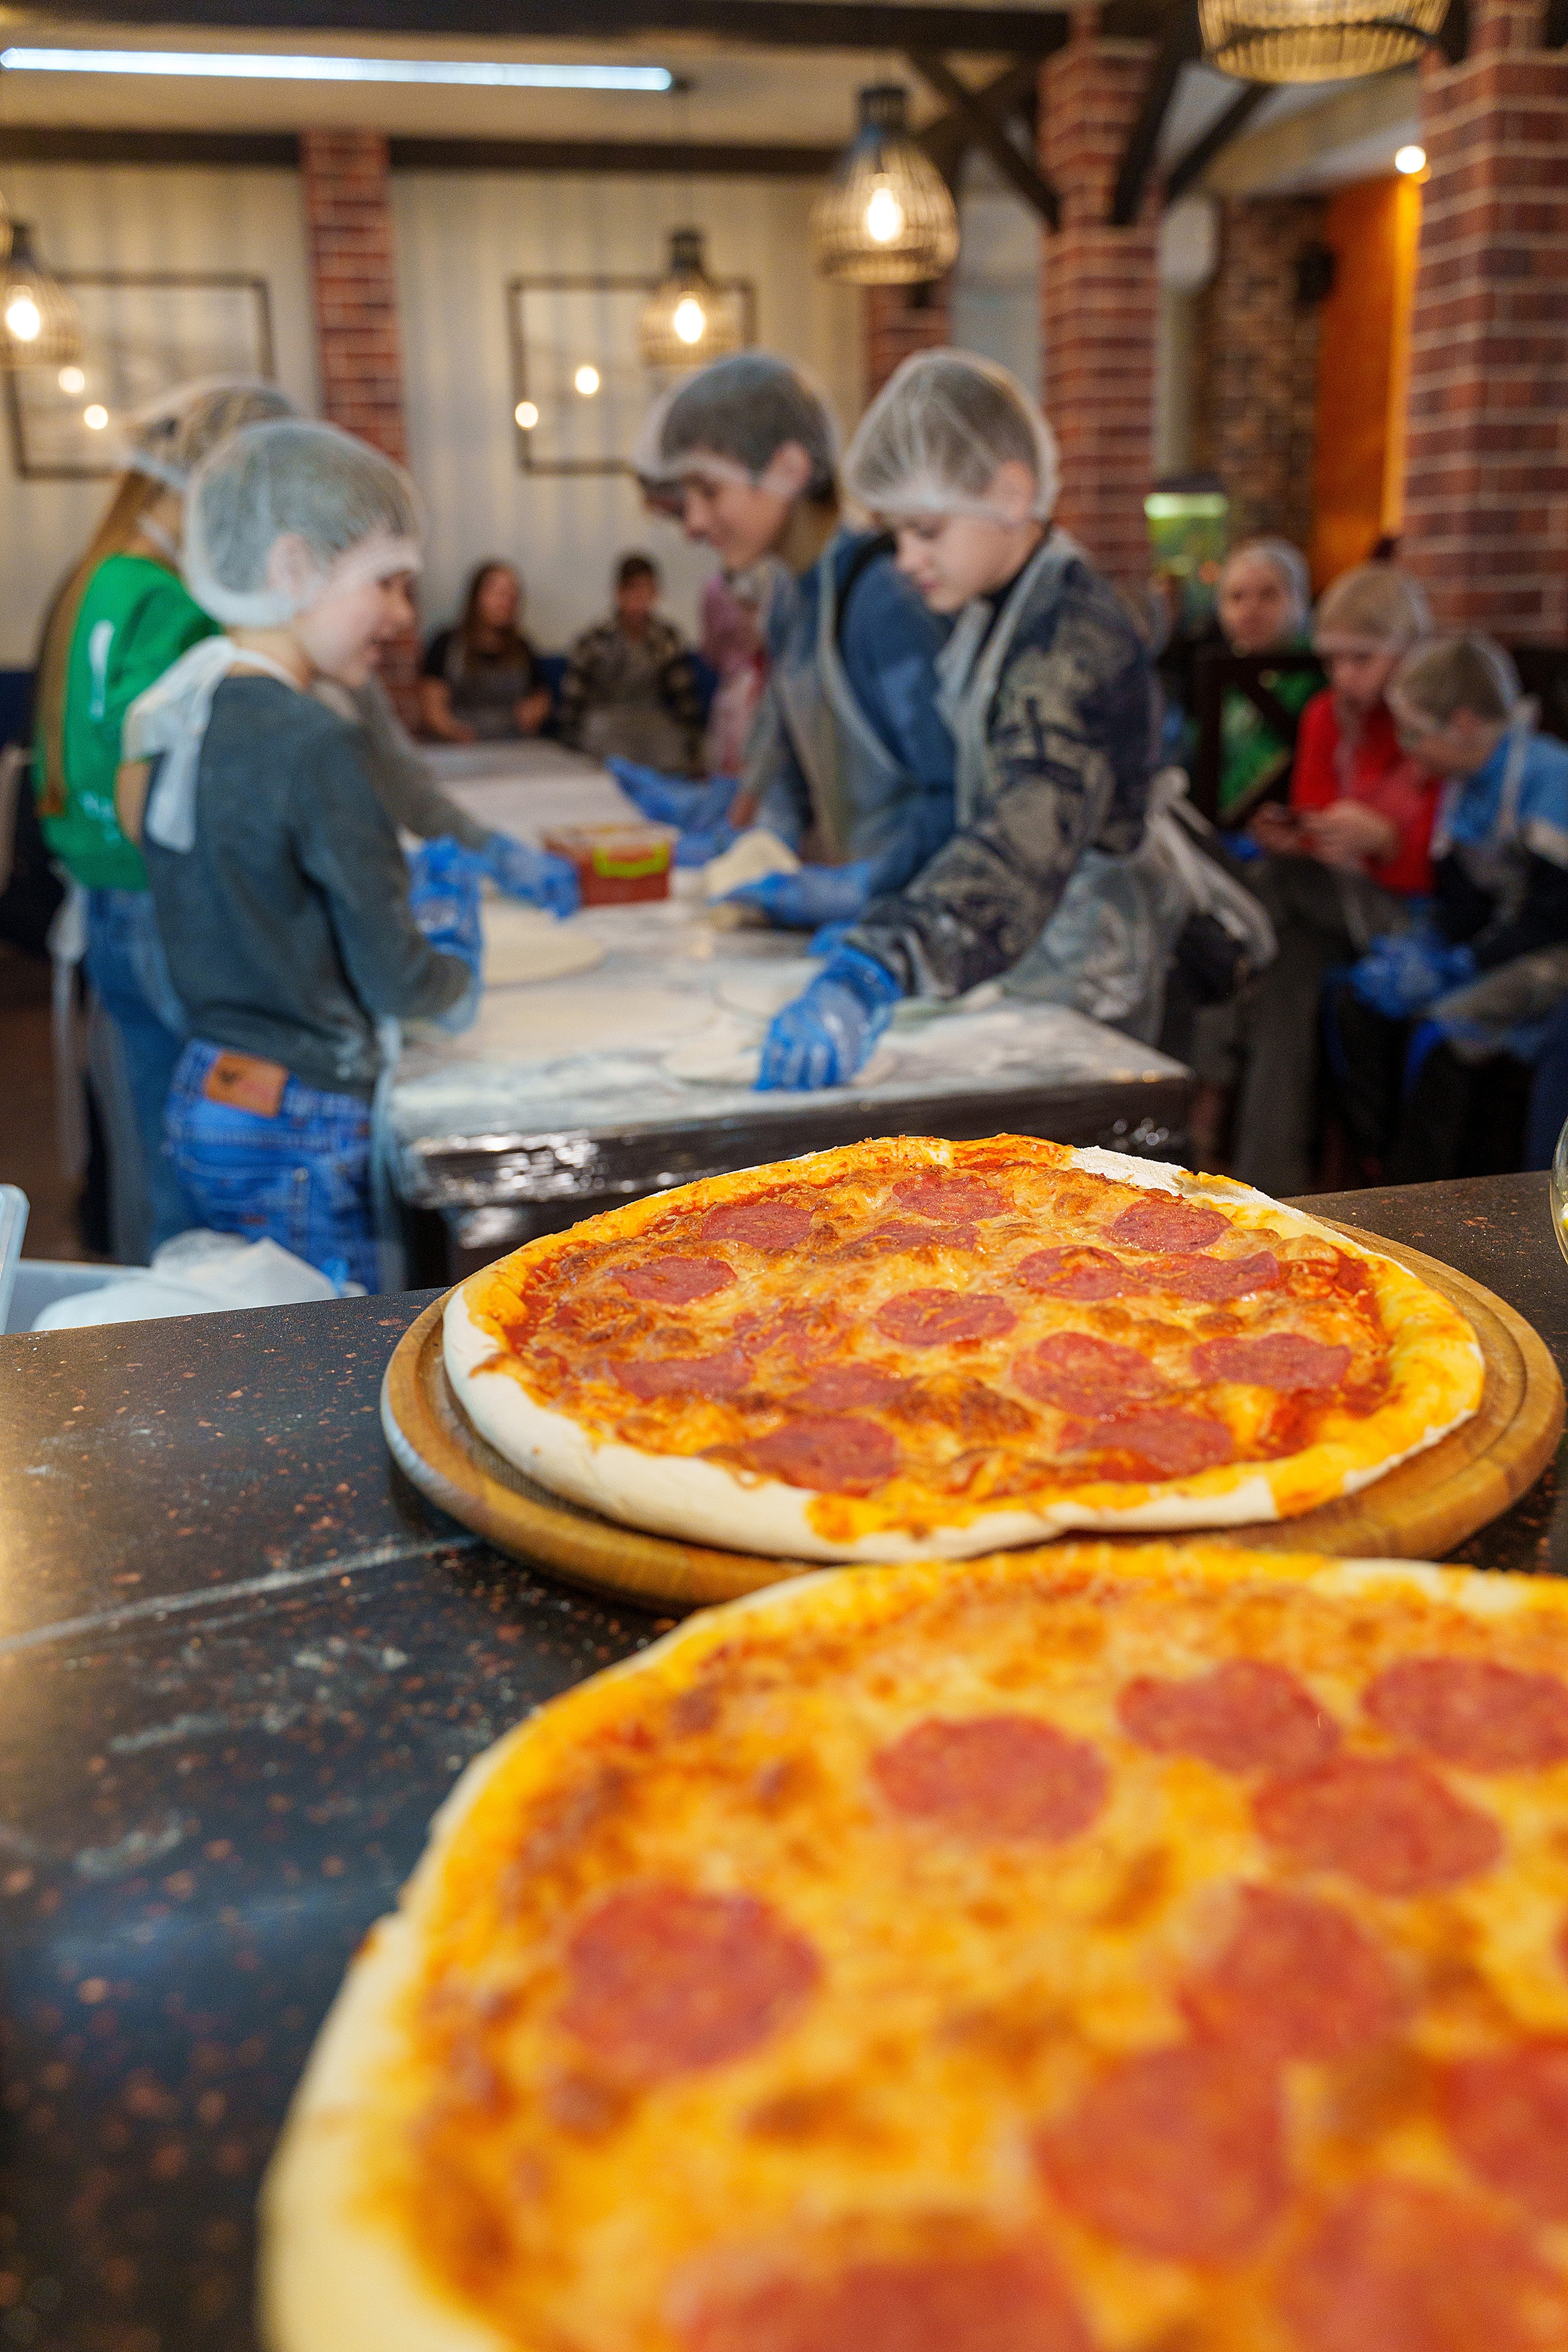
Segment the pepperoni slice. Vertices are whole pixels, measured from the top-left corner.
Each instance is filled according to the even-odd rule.
[[[1553,2352],[1568,2339],[1568,2311],[1560,2277],[1544,2263],[1524,2230],[1462,2195],[1407,2179],[1359,2181],[1283,2269],[1277,2301],[1300,2352]]]
[[[1110,1239],[1139,1249],[1165,1252],[1198,1251],[1206,1248],[1227,1229],[1226,1218],[1215,1208],[1194,1205],[1169,1194],[1152,1193],[1120,1213],[1107,1230]]]
[[[1140,1472],[1162,1478],[1186,1476],[1232,1461],[1236,1453],[1235,1440],[1227,1427],[1214,1419],[1173,1408],[1158,1408],[1099,1425],[1092,1439],[1094,1450],[1131,1454]]]
[[[1278,1286],[1282,1279],[1279,1261],[1270,1250],[1261,1250],[1244,1257],[1219,1258],[1187,1253],[1156,1258],[1142,1266],[1141,1287],[1197,1300],[1218,1302],[1257,1294]]]
[[[1448,1763],[1480,1772],[1541,1768],[1568,1759],[1568,1685],[1552,1674],[1522,1671],[1487,1660],[1436,1656],[1402,1660],[1378,1675],[1365,1696],[1365,1708],[1384,1729]]]
[[[1383,2040],[1396,2028],[1404,2008],[1393,1969],[1384,1952],[1352,1917],[1332,1905],[1279,1889],[1251,1886],[1240,1890],[1240,1916],[1234,1936],[1209,1969],[1183,1989],[1182,2006],[1198,2032],[1260,2058],[1331,2060]]]
[[[1254,1809],[1259,1832],[1300,1868],[1339,1870],[1379,1895],[1404,1896],[1453,1885],[1493,1867],[1503,1851],[1503,1837],[1494,1819],[1458,1800],[1427,1767],[1411,1759],[1342,1758],[1299,1779],[1273,1783],[1259,1792]]]
[[[675,2325],[682,2352],[1093,2352],[1092,2339],[1057,2263],[1043,2246],[1032,2244],[987,2252],[957,2252],[903,2261],[861,2261],[826,2276],[784,2275],[748,2285],[732,2296],[704,2298]]]
[[[834,1412],[858,1407],[880,1407],[893,1401],[906,1383],[892,1372],[872,1365],[851,1364],[827,1368],[815,1374],[791,1403],[806,1405],[816,1411]]]
[[[634,1297],[664,1304],[682,1304],[711,1295],[731,1286],[736,1278],[731,1268],[720,1259],[672,1256],[615,1273],[614,1278]]]
[[[658,1359],[634,1359],[613,1365],[613,1375],[617,1383],[645,1401],[682,1394],[714,1399],[732,1395],[748,1385],[752,1375],[739,1348],[730,1348],[708,1355]]]
[[[1177,1681],[1141,1677],[1125,1687],[1118,1705],[1123,1728],[1139,1745],[1162,1752],[1196,1756],[1222,1769],[1238,1773],[1262,1769],[1280,1776],[1304,1772],[1326,1761],[1339,1747],[1340,1729],[1303,1683],[1284,1668],[1269,1661],[1232,1660],[1197,1676]]]
[[[1543,2221],[1568,2222],[1568,2040],[1539,2040],[1508,2052],[1462,2060],[1448,2069],[1442,2095],[1447,2129],[1465,2161],[1487,2183]]]
[[[1202,1343],[1194,1349],[1193,1361],[1197,1377],[1204,1381],[1230,1381],[1264,1387],[1281,1392],[1331,1390],[1338,1384],[1351,1363],[1350,1347],[1325,1343],[1294,1333],[1277,1333],[1256,1339],[1218,1339]]]
[[[1004,1336],[1013,1328],[1017,1318],[1003,1298],[986,1294],[976,1295],[939,1287],[913,1289],[887,1302],[874,1318],[877,1329],[886,1338],[912,1347],[930,1348]]]
[[[653,2083],[725,2063],[757,2047],[800,2015],[820,1978],[822,1966],[813,1945],[767,1904],[745,1894],[704,1894],[673,1884],[660,1883],[612,1894],[577,1927],[566,1948],[567,1993],[559,2013],[561,2024],[607,2065],[642,2083]]]
[[[1144,1286],[1139,1270],[1113,1254],[1092,1246],[1062,1245],[1035,1252],[1017,1267],[1017,1278],[1029,1289],[1075,1300],[1089,1301],[1136,1295]]]
[[[732,1203],[710,1212],[701,1224],[702,1237],[709,1242],[729,1241],[770,1253],[795,1247],[808,1236],[814,1213],[813,1204],[796,1200],[764,1200]]]
[[[1099,1816],[1107,1797],[1110,1773],[1097,1749],[1032,1717],[1008,1714],[961,1719],[929,1718],[873,1757],[871,1772],[888,1803],[906,1817],[931,1822],[947,1831],[978,1840],[1018,1839],[1056,1844],[1079,1834]]]
[[[1100,2080],[1071,2117],[1041,2136],[1037,2154],[1057,2196],[1079,2220],[1131,2251],[1174,2262],[1219,2263],[1239,2260],[1257,2250],[1286,2204],[1288,2190],[1277,2072],[1218,2044],[1198,2043],[1161,2050],[1124,2061]]]
[[[896,1184],[890,1198],[902,1211],[945,1224],[966,1223],[1000,1214],[1009,1206],[1005,1195],[977,1181],[934,1171]]]
[[[1052,1335],[1015,1360],[1011,1377],[1027,1395],[1092,1421],[1107,1420],[1160,1394],[1163,1383],[1155,1370],[1135,1349],[1084,1333],[1064,1332]]]
[[[863,1494],[890,1479],[900,1465],[900,1450],[890,1434],[874,1423],[846,1413],[822,1412],[796,1415],[744,1450],[748,1464],[790,1485],[826,1493]]]

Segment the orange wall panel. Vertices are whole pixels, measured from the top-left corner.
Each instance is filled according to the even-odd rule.
[[[1320,588],[1346,568],[1367,559],[1384,529],[1391,406],[1404,373],[1395,346],[1407,345],[1411,256],[1414,247],[1404,188],[1395,177],[1352,184],[1337,192],[1329,205],[1323,236],[1335,254],[1335,282],[1321,310],[1310,560],[1315,588]]]

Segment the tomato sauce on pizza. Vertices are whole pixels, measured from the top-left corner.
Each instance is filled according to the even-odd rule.
[[[1479,1354],[1460,1316],[1410,1275],[1243,1189],[1032,1140],[1004,1137],[968,1146],[896,1139],[722,1179],[597,1219],[521,1251],[467,1285],[461,1317],[484,1340],[458,1364],[459,1396],[486,1435],[551,1486],[550,1449],[508,1444],[504,1406],[487,1415],[483,1392],[507,1381],[596,1445],[727,1471],[739,1492],[765,1484],[808,1498],[781,1516],[781,1550],[804,1529],[830,1552],[883,1534],[976,1528],[1009,1511],[1025,1523],[1088,1493],[1111,1512],[1194,1481],[1200,1496],[1249,1497],[1235,1517],[1274,1517],[1344,1490],[1465,1417],[1480,1394]],[[1248,1474],[1316,1454],[1319,1475],[1273,1482]]]

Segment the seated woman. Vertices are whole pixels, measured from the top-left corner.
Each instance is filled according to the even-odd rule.
[[[1535,715],[1507,652],[1489,637],[1470,635],[1418,646],[1394,673],[1387,696],[1404,748],[1446,781],[1430,841],[1435,901],[1429,919],[1374,940],[1335,1002],[1346,1064],[1339,1089],[1347,1126],[1368,1161],[1398,1182],[1493,1172],[1521,1165],[1527,1101],[1537,1060],[1557,1048],[1556,1023],[1568,994],[1568,746],[1534,731]]]
[[[517,570],[505,561],[491,559],[480,564],[471,577],[461,617],[455,625],[436,633],[426,653],[419,686],[420,720],[426,734],[457,744],[537,736],[550,715],[551,696],[531,646],[520,630],[524,593]]]
[[[1367,563],[1341,575],[1320,602],[1313,641],[1331,679],[1302,712],[1288,806],[1265,802],[1247,830],[1268,856],[1247,877],[1273,920],[1279,951],[1244,1002],[1239,1019],[1242,1073],[1231,1173],[1276,1196],[1302,1192],[1310,1185],[1318,1108],[1321,985],[1330,970],[1353,962],[1376,934],[1404,927],[1409,901],[1433,887],[1427,851],[1438,782],[1401,747],[1384,691],[1405,653],[1432,627],[1426,600],[1415,581],[1388,563]]]
[[[1051,430],[1015,378],[991,362],[947,350],[913,356],[902,364],[864,417],[845,462],[850,494],[895,531],[898,562],[933,612],[958,617],[939,661],[941,703],[957,746],[957,830],[901,890],[874,898],[815,982],[775,1017],[765,1044],[759,1084],[766,1089],[845,1085],[864,1064],[901,996],[951,998],[1010,969],[1037,940],[1090,851],[1118,857],[1136,849],[1142,836],[1153,761],[1156,699],[1148,652],[1124,604],[1069,537],[1051,524],[1058,476]]]
[[[1281,537],[1260,537],[1240,543],[1226,558],[1217,588],[1217,620],[1230,652],[1243,656],[1304,650],[1310,600],[1309,570],[1300,551]],[[1291,741],[1275,728],[1245,693],[1232,688],[1224,698],[1221,719],[1221,766],[1218,800],[1221,824],[1239,824],[1291,762]],[[1265,675],[1263,684],[1289,715],[1298,715],[1322,683],[1316,671],[1292,670]]]
[[[619,560],[615,577],[613,614],[580,635],[573,646],[560,697],[557,731],[563,743],[600,760],[613,755],[683,775],[701,773],[702,710],[696,677],[685,641],[677,626],[656,613],[660,586],[658,569],[646,554],[631,553]]]
[[[731,845],[742,821],[771,834],[803,861],[800,872],[771,874],[731,893],[781,926],[806,929],[853,919],[875,891],[900,887],[947,838],[952,824],[952,743],[938,712],[936,661],[946,632],[894,566],[890,541],[843,521],[836,468],[837,430],[822,396],[793,362],[750,350],[718,361],[663,395],[646,423],[638,464],[646,492],[681,521],[687,538],[710,547],[729,572],[769,572],[768,675],[741,775],[698,788],[621,761],[611,763],[623,787],[647,815],[683,826],[678,863],[706,863]]]

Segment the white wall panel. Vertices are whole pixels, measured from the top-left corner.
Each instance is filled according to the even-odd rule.
[[[299,184],[294,173],[277,171],[7,165],[3,183],[12,214],[35,224],[47,262],[62,270],[239,271],[264,277],[268,283],[277,372],[283,387],[309,412],[317,405],[318,380]],[[108,482],[19,480],[7,432],[0,448],[0,666],[22,666],[32,661],[39,620],[54,587],[92,530],[108,496]]]
[[[674,525],[647,514],[629,477],[524,475],[515,455],[505,289],[513,277],[550,273],[657,274],[664,263],[669,226],[691,222],[707,231],[709,266],[720,276],[751,278],[757,292],[759,342],[808,363],[824,383],[847,428],[859,414],[863,380],[862,303],[858,289],[827,286],[811,272],[806,230],[812,185],[785,181],[700,179],[689,188],[668,177],[401,173],[393,180],[412,461],[430,509],[430,535],[422,604],[427,626],[450,614],[471,564],[491,553],[517,562],[529,586],[528,628],[544,648],[559,648],[606,606],[608,572],[616,554],[634,547],[652,551],[665,571],[667,606],[689,629],[694,626],[699,589],[714,566],[707,550],[686,547]]]

